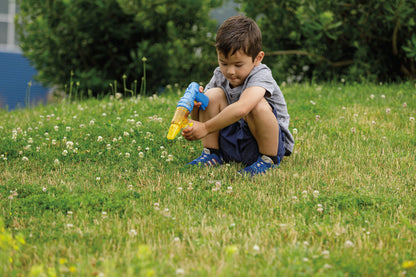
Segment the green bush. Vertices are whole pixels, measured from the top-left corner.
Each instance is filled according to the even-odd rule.
[[[272,67],[275,74],[282,81],[297,81],[307,78],[322,80],[344,79],[355,81],[367,80],[374,81],[397,81],[416,77],[416,23],[415,18],[416,0],[372,0],[368,1],[354,0],[346,2],[329,0],[315,0],[311,1],[297,0],[280,1],[270,0],[259,1],[251,0],[239,0],[242,5],[242,11],[251,17],[256,18],[263,32],[264,47],[266,52],[265,63]]]
[[[120,91],[120,83],[125,82],[127,87],[135,91],[139,90],[142,78],[145,71],[148,90],[155,90],[169,83],[186,83],[208,77],[213,70],[213,66],[206,66],[215,63],[215,52],[208,42],[212,40],[208,35],[215,32],[216,23],[209,19],[208,15],[211,8],[220,4],[220,0],[205,0],[201,1],[185,0],[148,1],[114,0],[99,0],[95,1],[81,0],[19,0],[20,11],[16,21],[23,53],[32,63],[38,72],[37,80],[48,86],[68,84],[70,79],[77,90],[84,93],[91,88],[94,94],[110,91],[109,85],[118,81]],[[144,69],[143,59],[147,62]]]

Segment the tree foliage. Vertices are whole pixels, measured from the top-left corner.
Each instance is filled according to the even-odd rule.
[[[300,80],[306,77],[324,80],[342,78],[349,80],[394,81],[416,77],[416,19],[415,15],[416,7],[416,0],[371,0],[367,1],[357,0],[346,1],[323,0],[290,0],[284,1],[266,0],[262,1],[250,0],[240,0],[243,12],[257,20],[263,33],[263,38],[266,55],[265,62],[271,66],[279,79],[283,77],[290,81]]]
[[[220,4],[222,0],[164,0],[156,1],[134,0],[46,0],[42,1],[32,0],[19,0],[20,11],[16,21],[23,53],[32,63],[38,72],[37,79],[47,86],[67,84],[71,77],[82,92],[91,89],[96,93],[109,90],[109,85],[116,80],[121,82],[124,75],[128,85],[135,80],[140,81],[144,73],[143,64],[146,59],[146,76],[148,89],[154,90],[169,83],[186,83],[192,80],[200,80],[209,76],[215,62],[215,52],[212,47],[210,34],[215,32],[216,23],[210,19],[208,15],[211,8]]]

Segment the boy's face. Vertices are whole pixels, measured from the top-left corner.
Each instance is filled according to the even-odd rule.
[[[221,52],[217,50],[218,61],[220,69],[223,74],[229,82],[231,87],[237,87],[243,84],[245,80],[254,67],[260,64],[264,56],[264,52],[260,51],[254,61],[250,56],[246,55],[242,49],[240,49],[233,54],[226,58]]]

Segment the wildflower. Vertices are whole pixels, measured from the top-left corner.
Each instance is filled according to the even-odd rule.
[[[95,123],[94,119],[93,121],[92,119],[89,124],[91,126],[93,126]]]
[[[416,266],[416,262],[414,261],[405,261],[404,263],[403,261],[402,267],[406,269],[408,269],[412,268]]]
[[[103,137],[102,136],[98,136],[97,139],[98,143],[99,142],[103,141]]]
[[[371,99],[374,99],[375,97],[374,93],[373,95],[372,93],[370,96]]]
[[[317,114],[315,118],[318,120],[320,119],[320,116],[318,115]]]
[[[136,123],[136,127],[141,127],[142,126],[142,122],[138,121]]]
[[[139,157],[142,158],[144,157],[144,153],[143,152],[139,152]]]
[[[65,225],[69,228],[72,228],[73,226],[73,224],[69,224],[71,223]]]
[[[182,187],[178,187],[177,190],[180,192],[182,192],[183,188]]]
[[[154,208],[155,210],[159,210],[159,203],[154,203]]]
[[[305,246],[309,246],[309,242],[308,241],[304,241],[303,244]]]
[[[70,132],[71,131],[71,127],[67,126],[66,129],[67,132]]]
[[[122,94],[118,92],[116,93],[115,94],[115,98],[118,100],[122,98]]]
[[[125,158],[130,158],[130,153],[125,153]]]
[[[319,191],[315,190],[313,193],[314,197],[318,197],[319,195]]]
[[[55,159],[54,162],[55,165],[59,165],[60,161],[57,159]]]
[[[33,139],[32,138],[28,138],[28,143],[33,143]]]
[[[106,113],[102,113],[102,116],[105,117],[108,115]]]
[[[54,130],[57,132],[59,129],[60,128],[56,125],[54,126]]]
[[[299,131],[295,128],[294,127],[292,131],[293,135],[296,135],[298,132]]]
[[[385,95],[381,95],[381,98],[385,99],[387,97]]]
[[[173,160],[173,155],[169,154],[166,160],[166,162],[174,161]]]
[[[322,207],[318,207],[317,210],[317,212],[322,213],[323,212],[323,208]]]
[[[44,186],[42,189],[43,192],[46,192],[47,190],[46,186],[45,188]]]
[[[402,108],[406,108],[407,107],[407,103],[405,101],[402,106],[404,107]]]
[[[324,250],[323,252],[322,250],[322,255],[327,258],[329,258],[330,252],[328,250]]]
[[[74,143],[72,141],[68,141],[66,144],[66,148],[69,149],[73,149]]]
[[[253,246],[253,250],[257,252],[260,251],[260,248],[257,244]]]
[[[354,127],[352,127],[351,130],[352,133],[355,133],[356,131]]]
[[[74,213],[71,211],[67,211],[67,215],[72,215]]]
[[[178,237],[176,237],[172,240],[175,242],[180,242],[180,238]]]
[[[124,131],[123,135],[124,137],[128,137],[129,135],[129,133],[125,131]]]
[[[137,235],[137,231],[134,229],[132,229],[128,231],[128,233],[129,235],[134,237],[135,236]]]
[[[312,105],[316,105],[316,103],[315,102],[311,100],[310,102]]]
[[[29,160],[28,157],[24,156],[23,158],[22,156],[22,160],[26,162]]]
[[[376,121],[372,121],[372,124],[375,125],[376,123]]]
[[[176,274],[179,275],[185,275],[185,270],[181,268],[177,268],[179,269],[176,269]]]
[[[414,117],[410,117],[409,120],[411,121],[415,121],[415,118]]]
[[[62,154],[63,156],[67,156],[68,152],[67,150],[63,150]]]
[[[233,190],[232,186],[228,186],[227,189],[227,193],[231,193]]]
[[[387,108],[386,111],[387,114],[391,113],[391,109],[389,108]]]
[[[101,178],[100,177],[96,177],[96,180],[97,182],[101,180]]]
[[[354,247],[354,243],[349,240],[348,239],[345,243],[345,247],[347,248],[351,248]]]

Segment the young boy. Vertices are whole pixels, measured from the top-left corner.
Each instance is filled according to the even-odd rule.
[[[261,173],[280,164],[284,155],[290,155],[294,145],[294,139],[288,128],[289,124],[289,116],[284,96],[273,77],[270,69],[265,65],[261,63],[263,58],[261,31],[253,20],[244,16],[233,16],[225,21],[218,30],[216,38],[216,45],[219,67],[215,69],[213,77],[206,87],[205,92],[209,99],[209,103],[206,110],[199,110],[200,105],[196,104],[191,116],[193,125],[182,130],[184,138],[191,141],[201,139],[204,149],[201,156],[188,164],[194,165],[216,165],[231,161],[240,162],[247,165],[241,172],[253,175]]]

